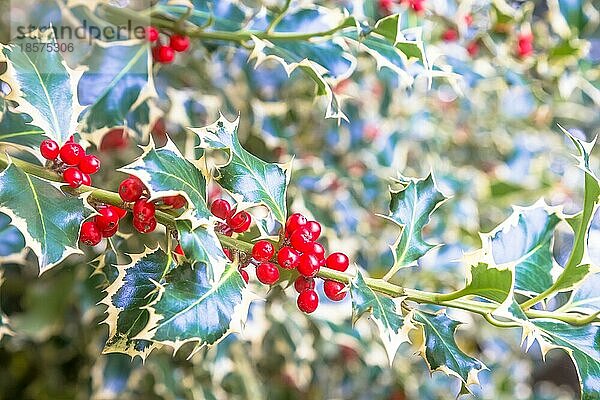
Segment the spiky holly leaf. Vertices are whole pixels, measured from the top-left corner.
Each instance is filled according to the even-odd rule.
[[[9,107],[9,103],[3,98],[0,98],[0,142],[12,143],[29,148],[35,148],[39,147],[40,142],[44,139],[43,130],[30,124],[31,118],[26,114],[15,112]]]
[[[268,207],[277,221],[284,225],[286,220],[286,192],[289,181],[289,165],[283,165],[265,162],[247,151],[240,144],[237,133],[239,118],[230,123],[222,114],[218,121],[213,124],[203,128],[191,128],[191,130],[199,136],[201,148],[222,149],[229,153],[229,158],[226,164],[218,167],[219,174],[217,180],[220,185],[229,191],[239,195],[247,202],[257,204],[262,204]]]
[[[7,215],[0,213],[0,264],[5,263],[11,263],[15,262],[19,263],[24,261],[24,255],[25,241],[23,236],[18,229],[10,224],[11,220]]]
[[[591,274],[576,287],[571,296],[567,304],[560,308],[564,310],[571,310],[591,314],[600,312],[600,289],[600,273]]]
[[[537,339],[544,355],[551,349],[556,348],[564,349],[568,353],[575,365],[579,377],[582,400],[591,400],[600,398],[600,329],[597,325],[575,326],[560,321],[545,319],[535,319],[530,321],[536,329],[529,335],[530,345],[533,338]]]
[[[229,261],[223,250],[219,240],[212,226],[192,228],[190,223],[186,221],[180,221],[176,224],[179,237],[179,241],[185,254],[185,258],[190,261],[193,266],[199,263],[206,265],[207,270],[210,282],[215,282],[224,272],[226,265]]]
[[[474,262],[470,269],[466,284],[464,288],[449,294],[447,296],[453,298],[457,298],[467,296],[474,296],[484,298],[499,303],[503,302],[512,294],[513,282],[513,274],[512,269],[495,266],[491,266],[483,262]]]
[[[247,315],[249,303],[249,297],[245,290],[245,283],[238,270],[236,264],[228,264],[218,283],[213,284],[209,283],[208,270],[204,265],[197,264],[193,267],[185,262],[172,271],[166,278],[167,282],[159,287],[159,297],[146,308],[150,311],[150,322],[138,338],[169,345],[176,350],[189,341],[197,343],[196,349],[216,343],[232,331],[238,329],[245,320]]]
[[[464,353],[458,346],[454,336],[457,328],[461,323],[448,317],[445,313],[431,314],[419,311],[415,311],[413,315],[413,320],[423,328],[424,341],[421,349],[421,353],[428,365],[431,371],[442,371],[448,375],[455,376],[461,380],[462,386],[461,393],[468,391],[468,386],[472,384],[479,384],[478,373],[487,368],[482,362]]]
[[[121,127],[127,125],[127,119],[132,111],[151,97],[156,97],[151,70],[152,66],[148,43],[144,41],[113,42],[109,43],[96,41],[90,54],[84,63],[87,68],[80,81],[78,90],[82,104],[89,106],[84,115],[82,128],[92,142],[99,144],[104,134],[113,127]]]
[[[58,51],[48,51],[45,46],[57,46],[52,30],[48,30],[42,34],[35,32],[38,37],[26,37],[8,45],[0,45],[0,49],[5,57],[7,64],[7,69],[0,79],[9,84],[11,90],[5,99],[14,101],[18,104],[16,111],[29,115],[32,119],[30,123],[44,131],[47,136],[62,144],[76,131],[79,115],[82,109],[78,101],[76,87],[81,76],[82,70],[73,70],[69,68]],[[42,51],[27,51],[26,44],[39,46]]]
[[[422,238],[422,230],[429,223],[431,215],[446,199],[437,188],[431,173],[426,179],[401,178],[399,182],[405,185],[401,191],[391,191],[390,212],[386,217],[402,227],[402,233],[396,242],[391,246],[394,257],[394,265],[386,275],[386,279],[393,276],[399,269],[415,265],[417,260],[436,246],[428,243]]]
[[[595,212],[598,207],[600,200],[600,182],[591,168],[590,160],[592,150],[595,144],[596,139],[590,142],[586,142],[576,138],[568,132],[561,128],[570,139],[574,143],[579,154],[576,157],[578,164],[578,168],[585,172],[584,185],[584,202],[582,211],[578,215],[571,217],[567,221],[575,231],[573,249],[569,257],[563,270],[549,290],[560,291],[565,291],[570,289],[588,275],[590,269],[587,250],[590,226]]]
[[[149,313],[144,307],[148,306],[158,295],[155,283],[164,282],[165,275],[176,266],[171,255],[159,248],[153,250],[147,249],[144,253],[131,255],[131,262],[126,265],[117,265],[118,276],[106,290],[107,295],[100,303],[107,306],[107,317],[103,322],[109,326],[109,335],[103,353],[113,353],[117,352],[127,354],[132,357],[140,356],[143,360],[157,346],[150,341],[134,339],[136,335],[140,333],[149,321]]]
[[[491,232],[483,236],[484,245],[491,254],[495,263],[499,265],[513,262],[515,273],[515,290],[530,294],[539,294],[551,286],[553,282],[551,271],[554,265],[552,250],[553,238],[555,227],[562,220],[556,210],[548,206],[541,200],[530,207],[515,207],[511,216]]]
[[[364,314],[368,312],[376,325],[385,348],[390,364],[392,363],[398,348],[403,342],[408,342],[408,332],[414,327],[402,315],[399,309],[399,304],[403,299],[396,299],[374,292],[366,283],[362,273],[359,270],[356,276],[351,282],[350,291],[352,301],[353,321],[355,322]]]
[[[176,219],[181,220],[189,220],[193,228],[208,224],[211,213],[207,206],[206,193],[206,178],[200,169],[193,163],[185,159],[173,142],[169,139],[164,147],[156,149],[152,140],[144,149],[144,153],[131,164],[119,169],[119,171],[134,175],[141,179],[151,193],[151,200],[166,196],[181,195],[185,197],[188,203],[188,207],[184,213]]]
[[[41,274],[59,263],[69,255],[82,252],[78,249],[78,236],[80,227],[84,217],[84,205],[82,199],[72,196],[67,196],[58,188],[56,184],[27,174],[10,162],[8,166],[0,175],[0,211],[11,218],[11,224],[17,228],[25,238],[25,243],[37,256]]]

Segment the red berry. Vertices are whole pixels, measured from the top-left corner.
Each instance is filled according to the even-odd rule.
[[[466,48],[468,53],[471,57],[475,57],[478,54],[479,50],[479,44],[477,41],[473,41],[469,43]]]
[[[41,154],[45,159],[50,160],[54,160],[58,157],[60,149],[56,141],[49,139],[45,139],[47,140],[42,141],[40,145],[40,150]]]
[[[464,17],[465,24],[468,26],[471,26],[473,23],[473,19],[474,21],[473,15],[469,13],[470,14],[466,14]]]
[[[126,216],[127,212],[127,210],[121,208],[116,206],[111,205],[107,207],[110,208],[111,208],[114,213],[118,215],[119,219],[121,219]]]
[[[315,255],[320,262],[321,260],[321,263],[324,263],[325,259],[325,250],[322,244],[321,244],[317,242],[313,242],[312,245],[312,249],[307,253]]]
[[[252,251],[252,257],[258,261],[268,261],[274,254],[275,250],[273,245],[271,242],[264,240],[260,240],[254,244]]]
[[[67,182],[71,187],[75,188],[78,188],[83,182],[83,177],[81,171],[78,169],[74,167],[68,167],[63,173],[63,177],[66,183]]]
[[[183,52],[187,50],[190,46],[190,41],[189,37],[183,35],[173,34],[170,39],[170,47],[176,51],[179,52]]]
[[[154,231],[157,225],[157,222],[155,218],[151,218],[145,221],[138,219],[134,217],[133,222],[134,228],[140,232],[141,233],[148,233]]]
[[[113,228],[105,230],[102,231],[102,236],[106,238],[108,238],[114,236],[117,232],[119,227],[118,224],[113,227]]]
[[[311,251],[313,247],[312,243],[313,241],[312,237],[312,233],[306,228],[302,227],[302,228],[297,229],[291,234],[290,239],[291,246],[295,249],[303,253]]]
[[[294,286],[295,290],[299,293],[301,293],[306,290],[313,290],[315,286],[315,282],[313,278],[309,278],[302,276],[298,276],[294,282]]]
[[[115,149],[121,149],[127,147],[129,143],[129,138],[127,132],[122,128],[117,128],[111,130],[104,135],[101,142],[100,147],[100,151],[104,152]]]
[[[249,280],[249,276],[247,271],[243,269],[238,268],[238,270],[239,272],[246,284],[248,284]]]
[[[133,213],[134,219],[141,221],[147,221],[151,219],[154,219],[155,215],[155,205],[151,202],[149,202],[145,199],[140,199],[135,202],[133,209]]]
[[[95,246],[101,241],[102,237],[101,232],[97,225],[92,221],[86,221],[82,224],[80,232],[79,239],[83,243],[90,246]]]
[[[300,256],[297,251],[288,246],[284,246],[278,251],[277,258],[278,263],[282,268],[287,269],[294,269],[298,264]]]
[[[132,176],[122,181],[119,187],[119,194],[122,200],[126,202],[133,202],[139,200],[144,190],[144,186],[142,182],[136,177]]]
[[[342,272],[346,271],[349,265],[349,259],[344,253],[336,252],[329,255],[326,260],[326,266],[331,269],[337,270]]]
[[[216,199],[211,205],[210,210],[212,214],[221,219],[225,220],[230,217],[232,213],[232,209],[231,205],[227,200],[223,199]]]
[[[99,171],[101,165],[100,161],[96,156],[92,155],[85,155],[79,163],[79,168],[82,172],[90,175],[94,174]]]
[[[154,57],[157,62],[164,64],[168,64],[174,61],[175,55],[175,51],[171,47],[162,45],[157,45],[153,51]]]
[[[518,37],[518,50],[517,48],[518,55],[522,58],[529,56],[533,53],[534,48],[533,47],[533,41],[534,39],[532,33],[521,33]]]
[[[387,15],[392,13],[393,1],[391,0],[378,0],[378,5],[380,9],[383,13]]]
[[[184,252],[181,246],[181,244],[179,244],[175,247],[174,252],[176,254],[182,256],[184,256]]]
[[[85,156],[85,152],[81,145],[73,142],[66,142],[61,148],[59,154],[61,159],[65,164],[74,166],[79,164],[79,163],[83,158]]]
[[[224,248],[226,249],[223,249],[224,254],[225,254],[230,261],[233,261],[234,259],[234,257],[230,249]]]
[[[264,284],[271,285],[277,282],[280,276],[279,271],[275,264],[268,262],[263,262],[256,267],[256,273],[258,280]]]
[[[231,228],[234,232],[239,233],[246,231],[250,226],[251,222],[251,218],[250,214],[245,211],[242,211],[238,213],[227,219],[227,223]]]
[[[418,13],[420,13],[424,11],[425,10],[424,1],[426,0],[410,0],[410,5],[413,10]]]
[[[336,281],[330,280],[325,280],[323,285],[325,295],[330,299],[334,301],[339,301],[345,298],[346,294],[344,290],[345,286],[344,284]]]
[[[445,30],[442,35],[442,39],[446,42],[450,42],[455,41],[458,39],[458,32],[454,29],[450,28],[446,30]]]
[[[95,218],[95,222],[98,226],[101,231],[106,231],[111,230],[117,225],[119,220],[119,216],[112,207],[105,207],[98,210],[99,214]]]
[[[300,256],[297,271],[302,275],[306,277],[314,277],[319,270],[321,262],[317,258],[317,257],[311,254],[306,253]]]
[[[295,213],[288,217],[286,224],[286,233],[291,234],[297,229],[306,225],[307,221],[306,217],[299,213]]]
[[[88,174],[84,173],[82,173],[82,184],[87,186],[91,186],[92,181],[90,176]]]
[[[186,198],[180,195],[175,195],[177,196],[169,196],[162,199],[162,200],[165,205],[170,206],[174,209],[179,209],[183,207],[187,204]]]
[[[300,310],[308,314],[314,312],[318,306],[319,300],[317,293],[313,290],[308,289],[300,293],[297,299],[297,305]]]
[[[313,241],[318,239],[321,233],[321,226],[318,222],[314,221],[308,221],[305,226],[305,228],[309,230],[311,232]]]
[[[158,40],[159,36],[159,32],[157,28],[153,26],[148,26],[146,29],[146,37],[149,42],[155,42]]]

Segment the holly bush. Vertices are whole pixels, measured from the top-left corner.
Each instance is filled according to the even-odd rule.
[[[456,396],[487,399],[600,399],[600,300],[595,288],[599,280],[600,185],[594,135],[600,121],[599,10],[592,0],[504,1],[234,1],[166,0],[143,2],[65,1],[38,1],[33,9],[15,2],[6,18],[28,18],[1,47],[0,190],[0,398],[169,398],[321,398],[446,399]],[[66,27],[83,27],[81,41],[65,37]],[[125,25],[125,37],[107,34]]]

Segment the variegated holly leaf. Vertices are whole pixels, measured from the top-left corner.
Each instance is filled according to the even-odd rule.
[[[7,215],[0,213],[0,264],[7,263],[22,263],[24,260],[25,239],[18,229],[10,224],[11,220]]]
[[[78,248],[78,240],[79,230],[84,217],[84,205],[82,199],[72,196],[67,196],[59,189],[57,184],[27,174],[10,162],[8,166],[0,175],[0,211],[11,218],[11,224],[17,228],[25,238],[25,243],[37,256],[41,274],[64,260],[68,255],[81,252]]]
[[[0,142],[10,143],[30,148],[38,148],[40,143],[44,138],[43,131],[39,128],[30,124],[32,118],[26,114],[14,112],[7,101],[0,97]]]
[[[591,400],[600,398],[600,327],[596,325],[574,326],[564,322],[547,319],[535,319],[530,321],[535,328],[528,338],[531,344],[532,339],[537,339],[544,355],[550,350],[554,348],[559,348],[563,349],[568,353],[575,365],[579,378],[582,400]]]
[[[445,313],[431,314],[419,311],[415,311],[413,315],[413,320],[423,328],[424,342],[420,351],[431,371],[442,371],[448,375],[455,376],[461,380],[462,386],[461,394],[468,391],[468,386],[472,384],[479,384],[478,375],[482,370],[486,369],[485,365],[480,361],[464,353],[458,346],[455,339],[455,331],[461,323],[448,317]]]
[[[515,272],[515,290],[529,294],[538,294],[549,288],[553,282],[551,271],[554,265],[552,251],[553,237],[556,226],[561,220],[557,210],[550,207],[541,200],[530,207],[514,207],[513,214],[493,231],[483,236],[483,242],[486,249],[492,256],[495,264],[499,265],[513,263]]]
[[[0,78],[10,86],[11,90],[6,99],[18,103],[16,111],[31,116],[30,124],[40,128],[49,137],[61,144],[76,132],[79,114],[82,110],[77,97],[76,87],[81,76],[82,70],[73,70],[69,68],[58,51],[47,51],[45,47],[40,51],[26,51],[26,44],[41,46],[52,46],[57,44],[53,35],[53,31],[49,29],[44,33],[34,32],[35,37],[26,37],[8,45],[0,45],[0,49],[7,61],[7,68]]]
[[[600,273],[595,273],[588,276],[579,284],[573,292],[567,304],[561,307],[561,310],[575,311],[589,314],[600,313],[600,289]]]
[[[144,149],[144,153],[132,163],[118,170],[133,175],[141,179],[151,193],[151,200],[166,196],[181,195],[185,197],[188,203],[188,207],[184,213],[176,219],[190,221],[193,229],[201,225],[208,225],[211,214],[207,206],[206,193],[206,178],[200,169],[193,163],[185,159],[173,142],[169,139],[164,147],[156,149],[152,140]]]
[[[209,282],[208,271],[205,266],[198,264],[192,266],[185,262],[172,271],[167,277],[167,282],[158,286],[159,290],[159,297],[147,307],[150,314],[150,322],[138,338],[169,345],[177,351],[182,345],[188,342],[193,342],[197,343],[196,349],[217,343],[232,331],[239,330],[247,316],[250,297],[246,293],[244,280],[238,271],[236,264],[228,264],[218,283],[213,284]]]
[[[200,227],[193,229],[188,221],[180,221],[176,224],[180,243],[186,259],[193,265],[200,263],[205,265],[208,271],[208,277],[211,282],[216,282],[223,273],[229,260],[223,251],[221,244],[212,226]]]
[[[595,212],[600,202],[600,182],[591,168],[590,159],[592,150],[595,144],[596,139],[590,142],[586,142],[576,138],[568,132],[563,129],[563,131],[571,140],[574,143],[579,154],[576,157],[578,163],[577,167],[585,173],[584,184],[584,202],[582,211],[577,215],[567,219],[574,231],[574,241],[573,248],[563,270],[549,290],[558,291],[564,291],[569,290],[588,275],[590,269],[588,257],[588,242],[590,225]]]
[[[201,148],[222,149],[228,152],[229,158],[226,164],[218,167],[217,181],[225,189],[242,197],[244,201],[255,204],[262,204],[268,207],[277,221],[284,225],[286,220],[287,211],[286,204],[286,192],[290,177],[289,170],[289,164],[285,165],[265,162],[247,151],[241,146],[237,133],[239,118],[230,123],[222,114],[218,121],[211,125],[201,128],[191,128],[191,130],[199,136]]]
[[[399,238],[391,247],[394,257],[394,265],[386,275],[384,279],[392,277],[399,269],[415,265],[417,260],[437,245],[428,244],[422,237],[422,230],[429,222],[431,215],[446,199],[436,187],[433,176],[430,174],[426,179],[401,178],[400,183],[405,185],[401,191],[391,191],[390,212],[386,217],[403,228]]]
[[[368,313],[378,328],[379,334],[385,348],[390,364],[392,363],[398,348],[404,342],[408,342],[408,332],[415,327],[410,322],[405,320],[399,308],[402,299],[395,299],[373,291],[366,283],[362,273],[359,270],[356,276],[351,282],[350,291],[352,300],[353,322],[356,322],[363,314]]]
[[[109,335],[103,353],[113,353],[117,352],[127,354],[132,357],[140,356],[144,360],[157,345],[147,340],[139,340],[135,338],[149,322],[149,313],[144,307],[148,306],[158,295],[156,284],[164,281],[166,274],[176,266],[172,256],[161,249],[157,248],[153,250],[147,249],[144,253],[131,255],[131,262],[126,265],[115,265],[119,275],[106,290],[106,296],[100,303],[107,306],[107,317],[103,322],[109,326]]]
[[[175,18],[179,18],[185,15],[189,7],[193,8],[193,13],[187,17],[187,20],[195,25],[202,26],[208,31],[214,30],[232,32],[241,30],[247,18],[246,12],[247,8],[242,8],[241,4],[234,2],[218,0],[197,0],[173,1],[161,0],[155,7],[156,11],[170,15]]]
[[[503,303],[508,297],[512,295],[513,283],[513,273],[511,269],[497,266],[491,266],[483,262],[476,262],[471,266],[465,287],[459,290],[445,296],[449,298],[457,298],[467,296],[474,296],[479,297],[493,301],[497,303]]]
[[[152,97],[156,97],[151,70],[152,66],[148,43],[144,41],[95,42],[89,56],[84,63],[87,68],[81,79],[78,89],[82,104],[89,106],[84,115],[82,129],[84,133],[89,133],[86,137],[96,144],[100,143],[103,135],[110,129],[127,125],[127,119],[131,117],[130,112],[134,111],[147,100]]]

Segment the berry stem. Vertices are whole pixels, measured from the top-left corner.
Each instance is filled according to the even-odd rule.
[[[495,304],[481,301],[461,298],[457,299],[449,299],[446,294],[423,291],[399,286],[380,278],[365,278],[365,282],[373,291],[393,297],[404,297],[408,301],[430,304],[460,309],[478,314],[488,319],[497,307]],[[64,185],[63,189],[67,194],[78,195],[90,192],[89,199],[127,209],[132,211],[133,203],[124,203],[118,193],[90,186],[81,186],[75,189]],[[590,321],[590,316],[569,312],[557,312],[531,309],[527,309],[523,312],[530,318],[551,318],[575,325],[584,325],[593,322],[600,322],[600,318],[594,314],[594,318]],[[11,158],[10,162],[28,174],[52,181],[63,183],[60,175],[48,169],[19,159]],[[354,276],[348,273],[335,270],[322,266],[316,276],[321,278],[349,284]],[[253,244],[220,234],[216,234],[224,246],[237,249],[248,254],[252,252]],[[175,229],[175,218],[167,213],[160,211],[156,211],[156,220],[170,229]],[[9,158],[4,154],[0,154],[0,169],[9,166]]]

